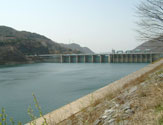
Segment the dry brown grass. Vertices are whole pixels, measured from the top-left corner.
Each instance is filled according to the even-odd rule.
[[[135,94],[136,95],[133,100],[134,100],[134,103],[132,105],[133,109],[134,107],[136,108],[137,106],[137,109],[134,115],[130,117],[130,124],[141,125],[163,125],[163,77],[159,77],[160,74],[163,74],[163,66],[161,67],[160,67],[159,71],[156,72],[151,75],[148,75],[150,76],[146,78],[146,85],[142,87],[139,87],[139,88]]]
[[[156,71],[161,69],[163,66],[163,64],[155,68],[149,72],[139,77],[135,80],[129,83],[124,85],[123,88],[123,89],[131,87],[139,84],[143,82],[147,79],[148,79],[149,75]],[[155,64],[157,62],[156,60]]]
[[[90,106],[85,108],[81,109],[81,111],[77,113],[72,115],[72,116],[65,120],[59,123],[59,125],[68,125],[66,124],[77,125],[79,124],[84,125],[89,125],[93,124],[93,122],[101,116],[101,115],[105,110],[106,108],[107,110],[108,105],[106,105],[106,101],[113,99],[115,96],[119,94],[119,93],[118,91],[115,95],[114,93],[114,97],[113,94],[109,94],[106,96],[107,97],[99,100],[94,101],[93,102],[91,98],[90,101],[92,101],[92,103]]]

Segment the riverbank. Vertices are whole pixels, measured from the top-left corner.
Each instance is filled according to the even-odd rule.
[[[117,81],[116,81],[109,85],[96,91],[95,92],[81,98],[63,107],[48,114],[44,116],[50,124],[55,124],[55,123],[63,125],[64,124],[86,124],[84,123],[91,124],[100,124],[103,122],[101,121],[96,119],[100,118],[101,119],[103,112],[108,109],[109,104],[108,106],[105,102],[109,102],[120,95],[126,89],[130,89],[127,87],[131,87],[134,85],[139,84],[145,81],[145,77],[146,79],[149,75],[151,73],[155,71],[159,70],[163,63],[163,60],[161,60],[153,64],[151,64],[142,69],[135,72]],[[37,125],[38,124],[41,124],[43,121],[42,117],[36,120]]]
[[[162,125],[163,123],[163,65],[161,65],[155,70],[142,78],[141,78],[139,82],[134,82],[125,86],[125,89],[121,90],[120,95],[119,93],[116,97],[109,101],[105,101],[102,103],[104,103],[108,106],[105,110],[103,114],[94,122],[94,125],[107,125],[105,124],[114,125],[157,125]]]
[[[30,56],[23,56],[25,57],[21,60],[17,60],[11,59],[10,60],[6,59],[0,59],[0,65],[4,66],[7,65],[18,65],[21,64],[19,65],[24,64],[28,64],[39,63],[44,62],[40,57],[36,56],[28,57]],[[10,58],[9,56],[8,58]]]

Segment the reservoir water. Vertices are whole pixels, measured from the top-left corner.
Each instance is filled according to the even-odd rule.
[[[53,111],[53,110],[73,101],[106,85],[127,75],[128,74],[133,72],[147,65],[147,63],[139,63],[107,64],[92,64],[94,63],[86,64],[67,64],[45,63],[40,63],[38,64],[32,64],[12,66],[0,66],[0,108],[3,107],[6,109],[7,116],[8,118],[13,117],[15,121],[21,121],[24,123],[28,122],[30,119],[27,113],[28,106],[31,105],[33,109],[35,109],[32,94],[33,93],[35,94],[38,100],[44,114]]]

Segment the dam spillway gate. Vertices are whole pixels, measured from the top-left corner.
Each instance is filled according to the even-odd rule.
[[[38,57],[45,62],[62,63],[150,63],[157,60],[161,58],[163,58],[163,53],[135,53],[129,54],[124,53],[120,54],[51,54],[37,55],[37,57]]]

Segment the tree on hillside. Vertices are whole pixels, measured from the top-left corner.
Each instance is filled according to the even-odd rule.
[[[137,7],[137,13],[140,19],[138,23],[137,23],[140,29],[138,31],[140,35],[140,38],[144,40],[151,40],[160,38],[159,40],[163,41],[163,0],[142,0],[142,2],[140,2],[140,3]]]

